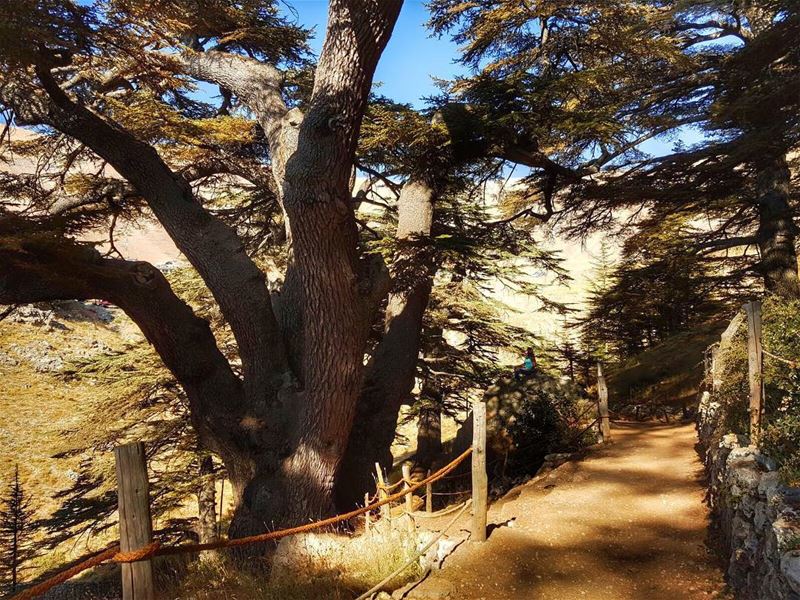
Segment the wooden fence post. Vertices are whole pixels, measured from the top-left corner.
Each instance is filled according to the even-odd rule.
[[[149,485],[144,444],[140,442],[117,447],[114,451],[115,455],[118,495],[120,546],[121,553],[135,551],[152,543],[152,525],[149,501]],[[151,561],[147,560],[133,563],[125,563],[121,565],[123,600],[153,600],[154,596],[153,578]]]
[[[426,513],[431,514],[433,511],[433,503],[432,498],[433,494],[432,490],[433,486],[433,482],[428,482],[426,485]],[[431,475],[430,468],[427,472],[426,478]]]
[[[608,390],[602,367],[602,363],[597,362],[597,378],[598,400],[598,421],[600,434],[604,443],[611,440],[608,402]]]
[[[405,511],[408,516],[408,523],[409,529],[412,533],[417,529],[412,514],[414,510],[413,501],[414,497],[412,492],[405,495]],[[401,469],[403,480],[403,490],[406,491],[411,487],[411,468],[410,464],[406,463],[402,465]]]
[[[377,478],[377,487],[379,500],[384,500],[387,496],[383,474],[380,464],[376,461],[375,465]],[[381,516],[387,520],[391,520],[391,506],[387,503],[380,507]]]
[[[748,327],[748,363],[750,398],[749,406],[750,418],[750,432],[751,444],[758,445],[764,408],[763,376],[762,369],[763,365],[762,336],[761,302],[755,301],[743,305],[747,315]]]
[[[371,520],[370,511],[365,512],[365,533],[369,534],[371,525]],[[365,507],[369,506],[370,502],[369,493],[365,493]]]
[[[477,542],[484,542],[486,538],[488,499],[488,479],[486,461],[486,406],[483,401],[477,400],[472,403],[473,421],[472,481],[472,510],[473,514],[471,540]]]
[[[410,465],[406,463],[402,465],[401,469],[404,482],[403,487],[404,490],[410,489],[411,471]],[[405,494],[405,500],[406,512],[410,514],[413,510],[413,494]]]

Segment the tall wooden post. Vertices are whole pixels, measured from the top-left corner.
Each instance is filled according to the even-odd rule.
[[[411,469],[410,465],[406,463],[402,465],[401,469],[404,482],[403,489],[408,490],[411,485]],[[409,493],[405,495],[405,500],[406,512],[410,513],[413,512],[413,494]]]
[[[387,497],[387,493],[385,487],[385,483],[382,470],[380,465],[377,461],[375,464],[376,471],[378,495],[380,501]],[[391,520],[391,508],[388,503],[380,507],[381,515],[384,519]]]
[[[432,491],[433,487],[433,482],[428,482],[426,485],[426,513],[431,514],[433,511],[433,497],[432,499],[433,493]],[[427,472],[426,478],[431,476],[430,468]]]
[[[409,530],[413,532],[417,529],[414,521],[412,515],[414,509],[413,504],[413,494],[408,492],[405,496],[405,511],[408,516],[408,522]],[[411,486],[411,468],[410,464],[406,463],[402,465],[401,469],[403,480],[403,488],[406,492]]]
[[[471,540],[475,542],[484,542],[486,538],[488,500],[488,479],[486,461],[486,406],[483,401],[477,400],[472,403],[473,421],[472,481],[472,510],[473,514]]]
[[[370,533],[371,520],[370,511],[367,511],[364,516],[365,516],[365,533]],[[365,500],[364,498],[365,506],[366,507],[370,505],[370,500],[369,493],[365,493]]]
[[[120,546],[121,552],[135,551],[152,543],[152,525],[149,501],[149,486],[144,445],[140,442],[125,445],[115,448],[115,455],[118,495]],[[121,571],[122,578],[123,600],[154,600],[154,590],[152,568],[150,560],[122,564]]]
[[[599,361],[597,364],[597,378],[598,400],[598,420],[600,433],[603,442],[610,441],[611,437],[608,403],[608,390],[603,371],[602,365]]]
[[[751,444],[758,445],[764,408],[763,375],[762,371],[763,363],[762,338],[761,302],[756,301],[743,305],[747,315],[748,327],[748,363],[750,398],[749,406],[750,418],[750,432]]]

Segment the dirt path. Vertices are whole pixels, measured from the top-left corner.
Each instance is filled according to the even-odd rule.
[[[609,446],[594,448],[584,460],[563,465],[548,476],[516,488],[490,508],[489,522],[498,525],[484,545],[463,544],[446,562],[443,570],[433,574],[406,597],[410,598],[499,599],[542,599],[663,600],[725,598],[722,573],[712,552],[706,547],[708,518],[701,485],[702,467],[694,448],[696,437],[693,425],[677,425],[617,423],[612,432],[614,440]]]

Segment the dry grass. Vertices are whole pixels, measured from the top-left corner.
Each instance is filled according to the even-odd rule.
[[[69,328],[64,330],[7,321],[0,323],[0,353],[15,359],[18,364],[0,360],[0,486],[4,485],[15,466],[19,463],[25,489],[33,498],[38,517],[48,517],[60,504],[53,494],[70,486],[82,457],[54,458],[73,443],[66,431],[79,435],[89,426],[98,427],[93,410],[106,400],[100,387],[73,382],[59,372],[39,372],[15,351],[45,343],[58,355],[93,351],[97,344],[116,350],[124,348],[136,329],[123,315],[109,325],[91,322],[63,321]],[[338,600],[352,598],[375,584],[412,556],[416,550],[416,538],[405,529],[352,537],[325,534],[304,537],[304,543],[323,550],[307,552],[295,543],[291,557],[291,567],[273,571],[273,575],[236,569],[230,561],[218,556],[213,560],[200,560],[177,566],[177,562],[159,561],[161,599],[289,600],[311,598]],[[108,543],[116,532],[112,529],[103,535],[66,543],[38,558],[27,576],[34,577]],[[398,587],[418,575],[418,568],[412,565],[391,586]],[[89,578],[117,577],[116,570],[103,569],[89,574]],[[188,499],[186,513],[196,513],[195,499]],[[416,430],[409,424],[407,431],[414,447]]]
[[[49,344],[54,354],[69,352],[91,352],[97,343],[110,348],[123,347],[123,339],[117,325],[78,321],[63,321],[69,328],[64,330],[5,321],[0,323],[0,353],[17,361],[0,360],[0,489],[4,489],[14,468],[18,464],[26,493],[31,495],[37,518],[48,517],[60,504],[53,494],[72,485],[71,477],[78,471],[80,457],[55,459],[54,455],[66,449],[67,431],[79,431],[90,418],[89,409],[99,400],[98,391],[93,387],[68,381],[62,374],[55,372],[38,372],[17,350]],[[27,576],[34,576],[106,543],[105,539],[79,541],[40,556]]]
[[[277,558],[270,574],[239,569],[228,559],[220,555],[193,562],[184,568],[176,569],[173,574],[162,581],[159,600],[215,600],[221,598],[233,600],[299,600],[312,598],[320,600],[340,600],[351,599],[369,589],[415,556],[418,543],[417,536],[401,526],[353,537],[330,534],[308,534],[283,542],[276,553]],[[422,571],[416,561],[387,585],[388,589],[395,589],[419,577]]]
[[[609,375],[609,384],[612,407],[617,408],[632,403],[670,406],[676,408],[685,404],[690,405],[695,401],[699,384],[703,375],[703,354],[708,346],[718,340],[719,336],[725,325],[722,321],[712,321],[672,336],[660,344],[630,359]]]

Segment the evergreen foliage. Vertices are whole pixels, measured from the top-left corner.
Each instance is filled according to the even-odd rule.
[[[18,588],[27,565],[37,555],[32,538],[34,531],[33,521],[34,515],[31,497],[24,491],[20,478],[18,465],[15,469],[13,479],[8,486],[5,494],[0,500],[0,564],[3,568],[0,572],[0,588],[10,593],[14,593]]]
[[[484,137],[496,126],[504,136],[526,141],[529,151],[540,156],[528,166],[534,168],[509,209],[517,218],[556,218],[575,236],[619,225],[618,218],[626,213],[623,223],[675,214],[705,224],[691,241],[693,247],[721,261],[731,281],[758,274],[769,287],[795,289],[791,248],[777,241],[795,237],[790,215],[796,210],[797,186],[788,184],[790,168],[797,172],[798,125],[800,50],[797,43],[800,19],[796,2],[768,0],[741,2],[734,0],[605,3],[526,2],[441,0],[432,3],[432,25],[438,33],[450,33],[465,47],[463,61],[479,71],[477,75],[455,82],[451,92],[485,116]],[[702,140],[690,148],[677,144],[670,155],[652,158],[640,152],[640,143],[652,138],[673,139],[690,129],[702,132]]]
[[[724,309],[725,291],[720,284],[720,278],[698,255],[687,250],[688,240],[696,233],[682,218],[672,218],[640,228],[624,241],[619,259],[610,272],[602,252],[596,282],[591,292],[587,314],[580,321],[584,343],[606,353],[605,359],[619,362],[656,345],[675,333],[699,324],[717,315]]]
[[[365,118],[359,149],[359,165],[367,175],[369,193],[364,197],[379,209],[369,211],[373,227],[366,236],[369,246],[389,258],[397,255],[397,241],[393,236],[396,219],[394,200],[405,183],[418,177],[433,183],[436,197],[431,235],[431,262],[436,265],[431,294],[423,322],[422,343],[417,372],[419,383],[408,418],[416,418],[426,410],[435,410],[455,417],[489,386],[510,369],[500,359],[501,355],[521,355],[534,338],[528,330],[508,324],[507,315],[514,310],[496,297],[498,290],[507,289],[535,300],[543,309],[559,314],[567,308],[550,300],[532,275],[546,273],[563,283],[568,277],[557,254],[540,248],[535,231],[512,221],[498,220],[498,207],[506,192],[499,161],[489,156],[463,156],[459,150],[462,144],[436,104],[423,112],[382,98],[374,98]]]
[[[176,539],[187,536],[194,539],[197,534],[197,515],[187,514],[184,509],[188,498],[195,495],[204,477],[201,466],[206,453],[201,450],[191,418],[185,393],[170,372],[164,367],[155,351],[144,341],[130,343],[123,351],[102,354],[71,365],[66,376],[100,390],[92,410],[93,418],[78,431],[65,431],[62,447],[56,458],[80,456],[82,465],[72,486],[55,493],[61,505],[49,516],[36,524],[47,532],[47,545],[54,547],[71,538],[99,534],[116,526],[117,502],[115,468],[111,448],[132,441],[144,441],[147,449],[151,489],[151,511],[160,535]],[[211,323],[221,347],[226,349],[231,362],[237,361],[233,337],[201,279],[193,269],[184,267],[171,270],[168,275],[173,288],[192,305],[196,311]],[[213,477],[225,476],[217,467]]]

